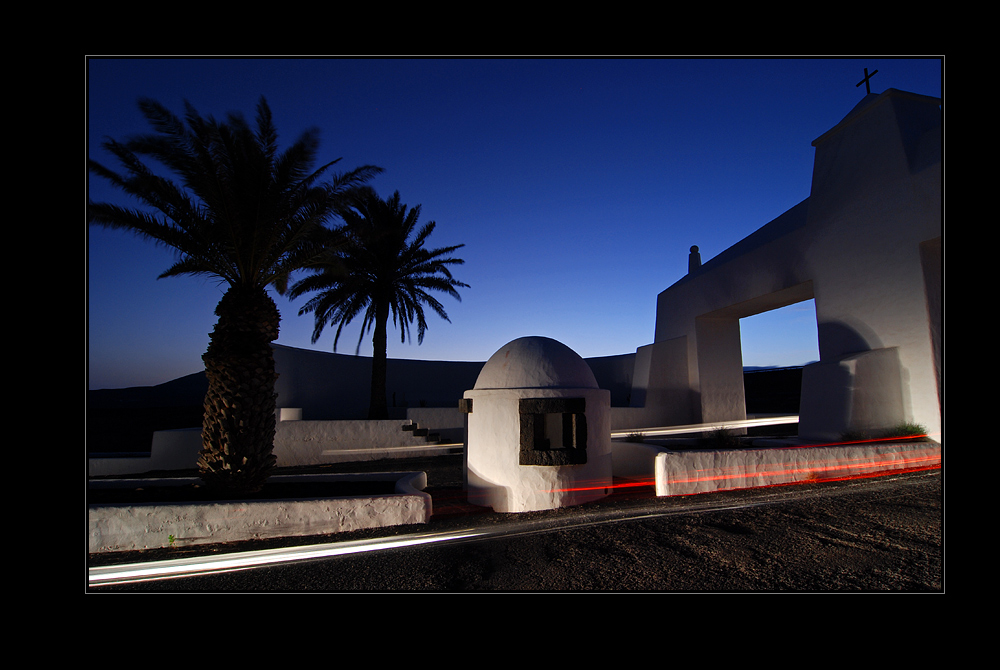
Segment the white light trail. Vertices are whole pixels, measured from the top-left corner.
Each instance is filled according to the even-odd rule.
[[[806,493],[796,490],[770,488],[759,492],[749,499],[689,499],[664,506],[662,498],[627,510],[614,510],[548,519],[508,523],[436,533],[413,534],[372,539],[242,552],[216,556],[203,556],[152,562],[94,567],[89,569],[89,586],[105,586],[212,574],[369,552],[439,543],[485,539],[502,536],[507,537],[572,529],[601,524],[648,519],[687,513],[741,509],[785,501],[791,498],[808,498],[838,495],[845,489],[816,490]],[[867,485],[862,482],[847,485],[853,487]],[[890,473],[884,480],[892,480],[897,478]]]
[[[364,540],[242,552],[218,556],[203,556],[152,562],[93,567],[89,569],[89,585],[94,586],[119,584],[218,573],[290,562],[330,557],[477,537],[487,533],[483,531],[469,529],[450,533],[422,534]]]
[[[777,415],[743,420],[672,426],[643,428],[633,428],[625,430],[611,431],[611,438],[620,438],[639,433],[645,436],[656,436],[703,432],[711,431],[721,428],[738,428],[799,423],[799,415]]]

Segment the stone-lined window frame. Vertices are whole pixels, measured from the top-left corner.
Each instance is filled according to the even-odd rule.
[[[547,466],[578,465],[587,463],[587,425],[585,411],[586,405],[585,398],[521,398],[519,402],[520,436],[519,465]],[[562,414],[562,444],[550,445],[545,437],[545,415]]]

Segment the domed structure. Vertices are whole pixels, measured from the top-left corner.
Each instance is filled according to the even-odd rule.
[[[612,483],[610,436],[610,391],[600,389],[587,362],[566,345],[546,337],[524,337],[502,346],[485,364],[473,389],[465,393],[461,407],[469,414],[466,424],[466,476],[469,501],[502,512],[533,511],[580,504],[607,496]]]
[[[475,384],[475,389],[554,388],[599,388],[596,379],[587,362],[570,348],[558,341],[544,337],[533,336],[516,339],[498,350],[485,364]]]

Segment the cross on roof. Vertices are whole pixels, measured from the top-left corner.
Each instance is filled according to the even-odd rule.
[[[879,71],[876,69],[870,74],[868,73],[868,69],[864,67],[865,76],[863,80],[856,85],[856,87],[860,87],[861,83],[866,85],[866,95],[871,93],[869,81],[871,77],[875,75]]]

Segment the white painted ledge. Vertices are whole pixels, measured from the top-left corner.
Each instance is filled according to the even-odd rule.
[[[432,513],[431,496],[421,490],[427,486],[424,472],[326,475],[278,475],[270,478],[269,482],[309,481],[396,481],[395,493],[386,495],[268,501],[264,500],[197,502],[179,504],[89,505],[89,553],[129,551],[283,537],[318,535],[378,527],[428,523]],[[170,478],[161,480],[141,479],[144,487],[166,482],[181,485],[196,482],[198,478]],[[93,480],[89,486],[111,487],[135,485],[137,480]]]

